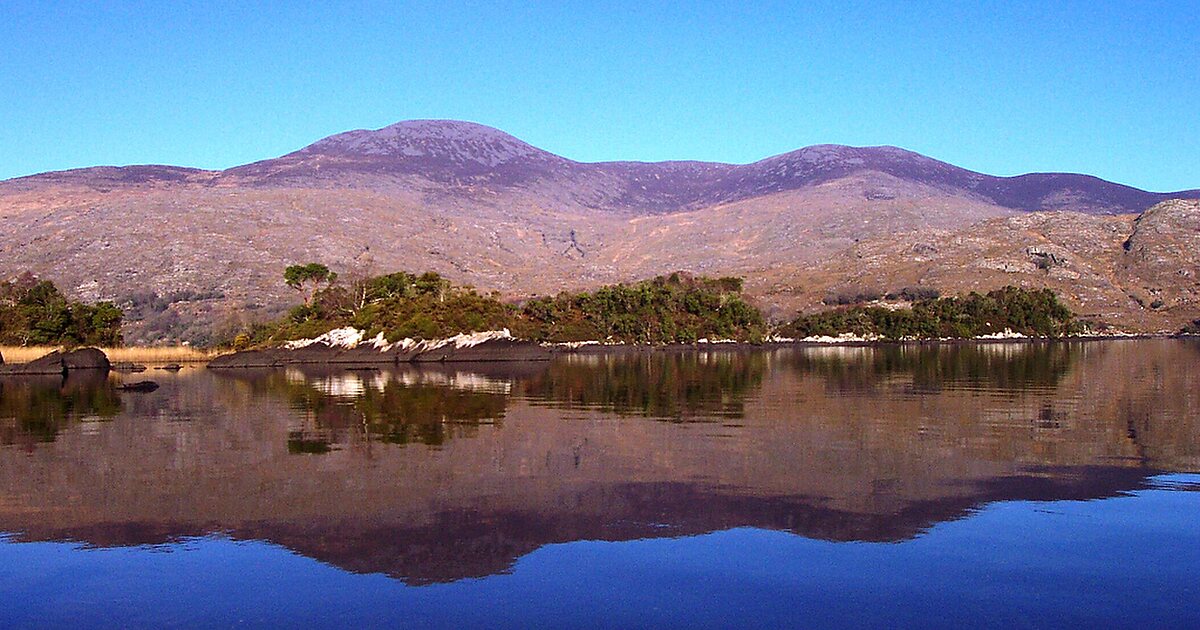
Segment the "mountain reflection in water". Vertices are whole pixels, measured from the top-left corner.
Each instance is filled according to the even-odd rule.
[[[617,540],[695,534],[749,525],[833,541],[903,541],[993,501],[1102,498],[1138,490],[1158,471],[1200,471],[1200,345],[1186,341],[1122,341],[1118,342],[790,349],[754,352],[668,352],[563,356],[547,365],[458,365],[376,372],[296,369],[215,373],[199,370],[156,376],[163,387],[149,394],[117,393],[118,376],[89,381],[0,380],[0,529],[17,541],[78,541],[97,546],[153,544],[212,533],[272,542],[349,571],[384,573],[416,585],[505,572],[517,558],[547,544],[587,539]]]

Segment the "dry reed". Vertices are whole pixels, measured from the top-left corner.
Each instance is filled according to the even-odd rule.
[[[162,347],[135,347],[101,348],[112,362],[157,363],[166,363],[205,362],[216,356],[216,352],[185,346],[166,346]],[[51,346],[0,346],[0,353],[5,363],[27,363],[48,353],[63,348]]]

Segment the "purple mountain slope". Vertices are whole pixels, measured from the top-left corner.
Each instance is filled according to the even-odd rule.
[[[377,130],[356,130],[333,135],[287,155],[215,172],[164,166],[101,167],[37,175],[0,184],[10,189],[43,183],[68,183],[101,186],[146,183],[185,183],[205,185],[298,188],[349,188],[388,191],[407,189],[429,196],[518,194],[596,210],[636,214],[663,214],[807,188],[862,172],[878,172],[968,198],[1015,210],[1070,210],[1094,214],[1137,213],[1165,199],[1200,196],[1200,190],[1154,193],[1080,174],[1037,173],[1011,177],[998,177],[974,172],[895,147],[858,147],[817,145],[743,165],[699,162],[578,162],[541,150],[497,129],[469,122],[438,120],[403,121]]]
[[[1069,209],[1098,214],[1135,213],[1168,198],[1195,196],[1198,191],[1154,193],[1078,174],[1040,173],[1005,178],[977,173],[895,147],[812,146],[745,165],[698,162],[577,162],[546,152],[490,127],[458,121],[406,121],[374,131],[360,130],[334,135],[288,155],[232,169],[223,174],[259,184],[287,184],[348,182],[369,187],[371,177],[413,176],[445,184],[533,190],[547,185],[576,190],[583,205],[648,213],[660,213],[691,209],[809,187],[864,171],[875,171],[1019,210]]]

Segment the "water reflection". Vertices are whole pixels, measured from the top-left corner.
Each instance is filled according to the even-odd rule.
[[[442,445],[449,439],[474,436],[479,425],[497,423],[504,415],[512,385],[509,380],[457,369],[444,370],[437,367],[379,371],[351,371],[308,367],[269,371],[222,372],[219,377],[243,381],[253,392],[282,399],[296,412],[291,418],[287,441],[289,452],[300,454],[323,454],[347,444],[366,443]]]
[[[792,363],[797,370],[820,374],[834,391],[850,393],[872,392],[890,382],[890,376],[911,375],[910,386],[915,393],[934,393],[946,388],[976,387],[997,390],[1019,391],[1056,386],[1082,352],[1085,344],[1080,342],[1043,343],[945,344],[895,345],[876,347],[816,347],[792,355]]]
[[[564,357],[542,373],[523,384],[525,394],[556,406],[570,408],[593,408],[624,415],[634,415],[680,422],[699,419],[743,417],[743,400],[760,387],[769,357],[761,352],[646,352],[608,355],[572,355]]]
[[[201,371],[162,377],[164,387],[150,396],[120,396],[107,381],[84,385],[4,381],[0,399],[4,444],[25,446],[0,448],[0,532],[12,532],[15,540],[77,540],[96,545],[148,544],[217,532],[234,538],[267,540],[350,571],[380,572],[417,584],[501,573],[525,553],[551,543],[587,539],[618,540],[691,534],[742,526],[774,529],[831,541],[902,541],[994,501],[1101,498],[1141,489],[1156,471],[1200,471],[1200,355],[1189,341],[1132,341],[1082,344],[806,349],[742,353],[660,353],[565,357],[548,365],[431,367],[379,372],[288,370],[218,374]]]
[[[116,416],[122,408],[120,399],[115,390],[109,386],[105,375],[82,371],[66,378],[55,376],[12,378],[0,378],[0,444],[9,445],[22,444],[26,446],[41,442],[52,442],[65,427],[77,422],[100,421]]]

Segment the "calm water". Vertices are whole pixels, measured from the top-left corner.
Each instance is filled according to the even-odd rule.
[[[163,386],[149,394],[118,393],[119,374],[104,380],[0,381],[0,626],[392,625],[477,627],[1052,626],[1198,627],[1200,619],[1200,342],[1118,341],[1084,344],[1002,345],[565,357],[547,365],[488,365],[377,372],[301,371],[145,373]]]

